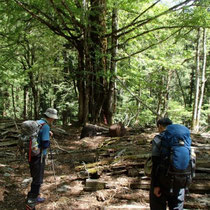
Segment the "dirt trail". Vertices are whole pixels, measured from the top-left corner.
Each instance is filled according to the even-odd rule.
[[[118,209],[149,209],[149,178],[144,176],[143,169],[144,162],[149,155],[150,147],[150,142],[156,133],[150,130],[140,134],[128,135],[120,138],[98,137],[79,139],[80,133],[80,129],[74,128],[67,129],[68,135],[58,135],[54,137],[56,141],[52,141],[53,161],[55,165],[55,177],[52,168],[52,163],[50,155],[49,155],[46,167],[44,182],[41,189],[41,195],[46,198],[46,202],[42,204],[37,205],[36,209],[40,210],[85,209],[103,209],[107,210]],[[17,152],[17,146],[12,146],[8,147],[0,147],[0,210],[20,210],[24,209],[24,203],[26,195],[29,190],[31,181],[27,161],[20,158]],[[209,134],[204,135],[192,135],[193,145],[197,148],[198,170],[196,171],[197,175],[192,187],[191,192],[186,198],[185,209],[210,209],[210,166],[209,161],[210,149]],[[84,183],[88,178],[92,178],[90,185]]]

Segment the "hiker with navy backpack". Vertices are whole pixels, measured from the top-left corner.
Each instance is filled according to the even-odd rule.
[[[191,143],[190,132],[188,128],[182,125],[176,124],[172,124],[172,121],[168,118],[163,118],[157,121],[157,127],[159,131],[159,134],[155,136],[152,142],[152,171],[151,176],[150,199],[150,206],[151,210],[166,210],[167,204],[170,210],[174,209],[178,210],[182,210],[184,205],[185,193],[189,186],[192,180],[193,174],[193,170],[195,166],[195,160],[192,159]]]
[[[47,150],[50,146],[50,137],[52,134],[51,130],[50,132],[50,127],[55,119],[58,119],[57,112],[57,110],[52,108],[48,108],[44,114],[44,118],[41,119],[37,121],[28,120],[28,121],[23,122],[21,127],[22,129],[22,142],[24,142],[26,148],[28,148],[27,153],[30,169],[31,176],[32,178],[31,188],[29,192],[28,193],[26,203],[26,210],[35,209],[36,204],[39,203],[44,202],[45,199],[40,197],[40,189],[41,185],[43,182],[44,171],[45,165],[45,159],[47,154]]]

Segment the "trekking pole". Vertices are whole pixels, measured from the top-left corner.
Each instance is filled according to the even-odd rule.
[[[53,158],[51,146],[50,147],[51,161],[53,173],[54,178],[56,187],[56,195],[57,193],[57,186],[55,172],[55,167]]]

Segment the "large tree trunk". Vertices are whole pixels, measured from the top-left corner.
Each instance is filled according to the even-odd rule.
[[[106,15],[106,0],[91,0],[91,14],[89,18],[90,22],[90,42],[88,42],[89,46],[89,50],[91,57],[91,63],[90,67],[91,75],[90,80],[91,90],[90,94],[91,100],[90,99],[91,117],[91,121],[95,123],[101,121],[101,116],[103,113],[102,109],[107,96],[106,91],[106,86],[107,88],[105,77],[106,70],[106,66],[107,40],[103,35],[105,34],[106,30],[106,23],[105,19]]]
[[[116,104],[115,97],[115,88],[116,90],[115,76],[117,72],[117,65],[115,59],[115,58],[117,54],[117,45],[118,41],[117,38],[117,34],[116,32],[118,28],[118,23],[117,10],[115,7],[112,12],[112,43],[111,62],[110,71],[111,75],[110,78],[108,94],[105,109],[105,114],[108,124],[111,125],[113,120],[113,113],[115,110],[115,102]]]
[[[91,12],[86,14],[87,10],[87,4],[86,0],[83,0],[83,7],[84,11],[83,15],[83,19],[86,19],[87,24],[83,30],[83,40],[77,42],[76,47],[78,51],[78,65],[77,86],[79,93],[79,121],[82,125],[89,121],[95,123],[101,121],[102,111],[106,97],[106,84],[105,75],[107,67],[106,68],[107,39],[103,36],[106,31],[106,24],[105,20],[106,12],[106,0],[90,0]]]

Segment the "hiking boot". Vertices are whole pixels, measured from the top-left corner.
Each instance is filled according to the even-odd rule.
[[[26,205],[26,210],[35,210],[35,207],[32,207],[27,204]]]
[[[45,198],[37,197],[37,198],[36,202],[39,203],[43,203],[45,200]]]
[[[37,198],[28,198],[26,204],[26,210],[35,210],[35,207],[37,203]]]

